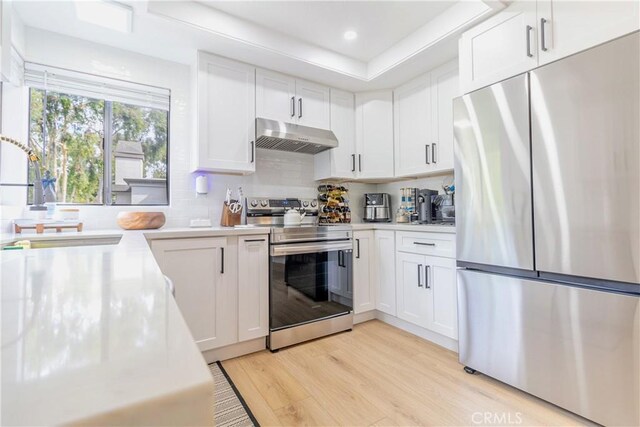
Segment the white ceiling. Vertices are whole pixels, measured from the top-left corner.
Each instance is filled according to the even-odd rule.
[[[362,61],[369,61],[407,36],[457,2],[455,1],[289,1],[221,1],[205,0],[200,2],[211,7],[302,41],[328,49]],[[342,37],[346,30],[355,30],[359,36],[356,40],[348,41]]]
[[[244,1],[228,3],[161,0],[123,0],[134,8],[133,33],[126,34],[78,21],[73,0],[13,0],[13,7],[25,26],[44,30],[184,64],[194,64],[198,49],[277,71],[299,76],[335,87],[353,91],[371,90],[394,87],[457,56],[457,38],[463,30],[490,16],[503,6],[500,2],[476,0],[427,2],[383,2],[373,1],[351,2],[331,2],[287,1],[277,2]],[[341,38],[347,24],[360,34],[355,44],[349,46]]]

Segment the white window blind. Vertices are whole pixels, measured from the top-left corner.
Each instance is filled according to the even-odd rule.
[[[170,90],[162,88],[79,72],[38,64],[25,62],[24,81],[25,85],[30,87],[67,94],[118,102],[168,111],[170,107]]]

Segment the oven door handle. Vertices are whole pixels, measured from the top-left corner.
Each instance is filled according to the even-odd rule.
[[[318,242],[290,244],[276,245],[271,245],[270,250],[270,256],[280,256],[313,253],[321,253],[335,251],[348,251],[352,250],[353,244],[351,240],[346,240],[338,242]]]

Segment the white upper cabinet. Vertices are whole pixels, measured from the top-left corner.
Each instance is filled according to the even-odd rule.
[[[426,74],[394,90],[394,135],[395,157],[395,176],[405,176],[426,173],[429,169],[431,156],[432,130],[431,96],[430,75]]]
[[[258,69],[256,72],[256,117],[292,123],[296,123],[296,82],[294,78],[289,76],[266,70]]]
[[[420,77],[394,90],[395,173],[397,177],[411,176],[450,172],[453,168],[453,141],[452,100],[459,95],[458,67],[456,60],[443,65]]]
[[[390,178],[394,176],[393,114],[393,97],[391,91],[375,91],[356,94],[356,139],[357,157],[356,161],[357,177],[363,179],[373,179]]]
[[[458,69],[457,61],[452,61],[441,66],[434,70],[430,73],[431,91],[431,112],[432,116],[431,125],[431,156],[430,163],[431,172],[440,172],[453,170],[454,153],[453,134],[453,99],[461,95],[460,91]]]
[[[251,173],[255,171],[255,68],[249,65],[233,61],[199,51],[198,56],[197,87],[198,111],[198,133],[196,149],[193,157],[192,170],[228,173]]]
[[[463,94],[526,71],[537,66],[536,27],[536,2],[523,0],[512,3],[509,7],[475,27],[462,34],[459,44],[460,75]]]
[[[466,93],[527,71],[536,67],[567,56],[640,29],[640,3],[636,1],[571,1],[541,0],[535,1],[519,0],[486,21],[464,33],[459,42],[460,75],[462,92]]]
[[[599,44],[619,37],[637,30],[640,25],[640,1],[582,1],[578,2],[545,0],[539,0],[537,4],[539,47],[539,64],[542,65]]]
[[[330,129],[330,88],[321,85],[271,71],[258,69],[256,73],[256,117],[303,125],[317,128]]]
[[[296,81],[297,107],[296,112],[298,124],[306,126],[324,129],[330,129],[330,113],[331,109],[330,98],[330,88],[311,82],[298,79]]]
[[[334,133],[338,141],[338,147],[324,151],[315,155],[315,180],[332,179],[348,179],[356,177],[356,155],[357,157],[355,142],[355,98],[353,93],[343,91],[335,89],[331,89],[330,94],[331,100],[330,115],[331,129]]]

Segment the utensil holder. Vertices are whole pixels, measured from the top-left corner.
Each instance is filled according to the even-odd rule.
[[[224,202],[222,212],[220,225],[224,227],[232,227],[241,224],[242,208],[237,213],[233,213],[226,202]]]

